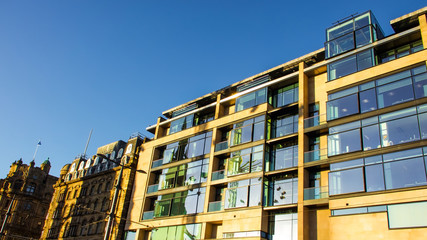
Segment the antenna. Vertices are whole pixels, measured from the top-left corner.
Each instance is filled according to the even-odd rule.
[[[87,141],[83,155],[83,157],[86,157],[86,154],[87,150],[91,137],[93,130],[92,128],[90,131],[90,133]]]
[[[357,11],[356,13],[352,14],[349,16],[343,18],[331,24],[334,25],[335,25],[343,22],[349,19],[353,18],[353,17],[358,15]]]

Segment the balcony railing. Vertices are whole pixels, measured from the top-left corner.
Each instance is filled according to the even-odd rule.
[[[219,171],[212,172],[212,179],[210,180],[214,181],[217,180],[224,179],[225,175],[225,170],[217,170]]]
[[[229,145],[228,147],[228,140],[225,140],[227,141],[220,142],[215,145],[215,152],[220,151],[227,149],[228,149]]]
[[[317,199],[328,198],[328,186],[320,186],[322,187],[318,187],[306,188],[304,190],[304,200],[310,200]]]
[[[327,159],[327,148],[323,148],[325,149],[319,149],[307,152],[304,153],[304,161],[305,163],[317,161],[325,159]]]
[[[143,216],[143,220],[147,220],[155,218],[154,217],[154,210],[152,211],[144,211]]]
[[[322,115],[318,115],[314,116],[304,119],[304,128],[307,128],[317,126],[321,124],[322,123],[324,123],[323,121],[321,122],[320,120],[321,116],[322,118],[327,115],[325,114],[320,114]]]
[[[208,208],[208,212],[220,211],[223,210],[222,201],[217,201],[215,202],[210,202]]]
[[[152,162],[152,168],[155,168],[161,166],[163,163],[163,159],[159,159]]]
[[[159,184],[154,184],[156,185],[150,185],[147,190],[147,194],[155,192],[159,191],[158,190]]]

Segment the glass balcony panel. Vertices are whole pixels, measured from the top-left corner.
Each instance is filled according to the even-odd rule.
[[[217,201],[215,202],[210,202],[208,208],[208,212],[220,211],[223,210],[222,201]]]
[[[220,151],[227,149],[228,149],[229,145],[228,147],[228,141],[222,141],[224,142],[217,143],[215,146],[215,152]]]
[[[319,149],[307,152],[304,153],[304,161],[305,163],[327,159],[327,148],[323,148],[325,149]]]
[[[225,175],[225,170],[220,170],[218,171],[212,172],[212,181],[217,180],[224,179]]]
[[[305,188],[304,191],[304,200],[310,200],[317,199],[328,198],[328,186],[320,186],[322,187],[317,187]]]

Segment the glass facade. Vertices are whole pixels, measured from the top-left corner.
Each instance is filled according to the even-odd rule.
[[[262,200],[261,196],[262,192],[262,178],[252,178],[254,179],[249,179],[238,181],[228,183],[228,187],[226,190],[225,205],[225,209],[244,207],[257,206],[262,206]]]
[[[254,92],[249,93],[236,99],[236,112],[259,105],[263,103],[267,102],[267,88],[263,88]]]
[[[200,125],[213,120],[214,118],[214,113],[199,113],[195,114],[192,114],[178,119],[171,122],[170,131],[169,129],[169,134],[171,134],[190,128],[194,126]]]
[[[286,210],[279,212],[272,213],[269,217],[269,228],[268,239],[273,240],[298,240],[298,215],[296,210]]]
[[[288,168],[295,167],[298,165],[298,146],[296,142],[290,142],[286,143],[282,143],[274,145],[270,154],[270,157],[268,163],[268,167],[266,164],[266,169],[267,171],[271,171]]]
[[[327,65],[328,77],[329,81],[363,70],[376,65],[374,53],[373,49],[370,49],[359,53],[345,58],[332,63]]]
[[[363,113],[395,105],[417,99],[422,98],[427,96],[427,75],[426,64],[382,78],[354,87],[328,95],[327,110],[327,119],[328,121],[359,113]]]
[[[155,217],[175,216],[180,215],[194,214],[203,212],[205,194],[206,188],[197,188],[186,191],[163,195],[159,195],[155,203],[154,214]]]
[[[361,150],[366,151],[374,149],[416,141],[427,137],[427,125],[426,120],[427,105],[422,105],[417,107],[413,107],[401,110],[354,122],[332,127],[329,129],[328,144],[328,156],[332,156]]]
[[[212,139],[212,131],[207,133],[199,134],[199,135],[167,145],[165,150],[163,152],[163,159],[162,164],[164,164],[181,160],[196,157],[201,156],[210,152],[210,150]]]
[[[249,142],[256,141],[264,139],[265,131],[265,115],[258,117],[241,122],[234,124],[231,132],[231,136],[230,145],[233,146]]]
[[[202,224],[189,224],[185,225],[172,226],[164,227],[157,227],[152,230],[151,235],[151,240],[168,240],[172,239],[179,240],[190,240],[201,239],[201,236]]]
[[[273,102],[273,106],[278,107],[286,106],[287,105],[298,102],[299,95],[298,84],[299,83],[294,83],[296,84],[289,85],[279,89],[274,92]]]
[[[417,148],[413,149],[396,152],[348,161],[336,163],[330,165],[331,172],[329,174],[329,195],[335,195],[359,192],[371,192],[396,189],[427,185],[426,165],[427,157],[427,149]]]
[[[299,132],[298,131],[298,115],[286,115],[273,120],[272,138],[280,137]]]
[[[206,182],[207,178],[208,170],[209,158],[204,159],[180,165],[175,167],[164,169],[163,168],[162,173],[159,178],[159,189],[165,189],[178,187],[201,183],[202,182]]]
[[[371,12],[367,12],[337,25],[327,29],[326,32],[325,54],[326,54],[325,58],[330,58],[349,51],[366,45],[375,41],[383,37],[384,35],[375,18]]]
[[[296,174],[284,174],[275,176],[268,180],[268,183],[266,183],[266,187],[268,188],[267,192],[268,196],[266,196],[268,200],[266,204],[269,206],[276,206],[290,204],[296,204],[298,200],[298,179]]]
[[[264,148],[262,144],[257,146],[237,151],[231,153],[231,157],[227,160],[228,164],[227,175],[229,176],[247,173],[254,172],[262,171],[263,167],[264,160]]]

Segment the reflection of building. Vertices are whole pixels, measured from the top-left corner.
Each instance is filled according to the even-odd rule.
[[[0,180],[0,209],[1,213],[0,222],[3,223],[10,205],[11,206],[9,215],[4,229],[4,233],[7,237],[4,239],[38,239],[41,234],[45,218],[53,193],[53,184],[57,181],[56,177],[49,175],[51,165],[49,160],[44,161],[40,167],[36,167],[34,160],[29,165],[23,164],[22,160],[17,160],[11,166],[10,171],[6,178]]]
[[[392,21],[395,34],[385,36],[371,12],[349,18],[328,29],[325,48],[318,50],[212,93],[166,111],[156,124],[146,129],[154,134],[153,140],[143,145],[140,158],[152,160],[138,163],[138,168],[148,172],[148,176],[137,176],[127,229],[134,232],[138,239],[214,239],[222,238],[281,239],[421,239],[426,236],[427,182],[426,168],[427,152],[427,63],[427,26],[425,8]]]
[[[65,165],[61,170],[59,181],[54,185],[55,191],[49,210],[42,236],[42,239],[102,239],[105,233],[105,225],[107,216],[110,210],[111,204],[113,198],[114,188],[121,167],[114,162],[120,163],[129,167],[124,169],[122,181],[113,224],[111,239],[119,239],[123,238],[123,231],[128,207],[128,203],[132,189],[135,172],[131,167],[136,166],[140,146],[143,141],[140,137],[130,138],[127,143],[123,141],[118,141],[98,148],[97,154],[91,158],[87,158],[83,156],[77,158],[70,164]],[[104,156],[111,160],[103,159]]]

